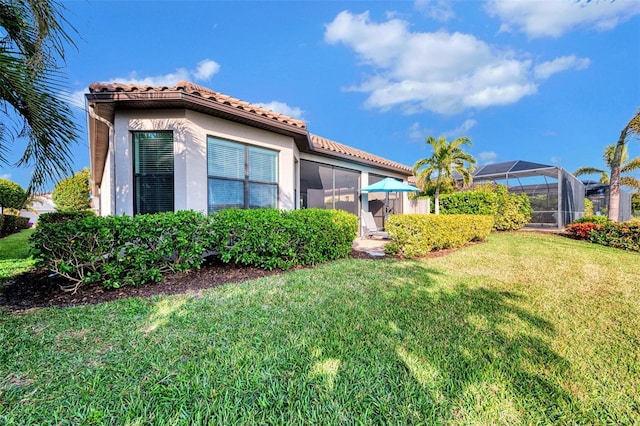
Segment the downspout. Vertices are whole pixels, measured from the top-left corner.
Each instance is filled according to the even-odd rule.
[[[95,113],[92,105],[90,105],[88,109],[90,117],[106,125],[109,129],[109,136],[108,140],[110,164],[110,180],[109,184],[111,192],[110,201],[110,206],[111,214],[115,215],[116,204],[115,189],[115,177],[116,173],[115,160],[114,133],[114,128],[113,124],[104,118],[99,116]],[[100,210],[102,210],[102,203],[100,203]]]

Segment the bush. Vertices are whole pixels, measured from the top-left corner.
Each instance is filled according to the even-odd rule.
[[[497,193],[488,191],[465,191],[456,193],[443,195],[440,199],[440,211],[444,214],[462,214],[485,215],[495,215],[497,211]]]
[[[351,249],[353,241],[357,233],[357,217],[344,211],[334,210],[310,209],[291,211],[281,211],[273,209],[262,209],[248,210],[230,209],[218,212],[213,218],[212,229],[215,240],[213,250],[218,252],[222,261],[254,266],[266,269],[287,269],[299,265],[314,264],[347,256]]]
[[[531,220],[532,210],[529,199],[526,194],[513,194],[508,192],[508,188],[504,185],[488,184],[477,185],[472,191],[468,191],[445,195],[441,197],[441,212],[446,214],[494,215],[494,229],[499,231],[518,230]]]
[[[91,210],[85,210],[81,211],[55,212],[45,213],[41,214],[38,219],[38,224],[59,223],[66,222],[72,220],[79,219],[91,216],[95,216],[95,213]]]
[[[604,225],[610,222],[607,216],[598,216],[594,215],[588,217],[586,216],[575,220],[571,223],[574,224],[592,223],[595,224]]]
[[[633,251],[640,251],[640,223],[636,222],[629,222],[621,223],[609,222],[604,225],[601,225],[590,232],[590,241],[599,244],[616,248]]]
[[[19,184],[5,179],[0,179],[0,207],[17,210],[21,210],[27,199],[27,194]]]
[[[590,217],[594,216],[594,206],[593,201],[588,198],[584,198],[584,217]]]
[[[494,217],[489,215],[434,215],[410,214],[408,215],[391,215],[386,222],[386,228],[392,241],[389,248],[390,251],[395,251],[409,258],[421,257],[435,250],[460,247],[471,241],[478,241],[486,239],[493,226]]]
[[[86,210],[90,208],[90,196],[89,173],[89,169],[85,168],[71,176],[60,181],[55,187],[52,193],[52,198],[57,210],[61,212],[78,211]]]
[[[211,245],[208,217],[192,211],[151,215],[98,217],[90,216],[58,223],[41,223],[31,238],[37,264],[61,275],[74,283],[65,290],[76,291],[82,283],[102,282],[105,287],[116,288],[125,285],[139,285],[161,279],[164,272],[197,268],[204,262],[203,255]]]
[[[224,261],[270,269],[278,268],[285,269],[298,265],[311,264],[348,256],[357,231],[357,217],[346,212],[314,209],[295,211],[280,211],[273,209],[255,210],[224,210],[210,217],[191,211],[143,215],[99,217],[95,216],[79,217],[58,222],[50,219],[63,216],[52,216],[40,223],[32,238],[34,254],[38,264],[69,279],[73,283],[65,290],[76,291],[83,283],[102,282],[105,287],[115,288],[125,285],[139,285],[160,280],[166,271],[182,271],[202,266],[205,255],[216,255]]]
[[[21,230],[29,228],[29,218],[20,216],[12,215],[0,215],[0,235],[4,236],[12,234],[21,231]]]
[[[594,222],[585,222],[577,223],[575,222],[567,226],[566,231],[567,235],[573,238],[578,239],[585,240],[589,240],[591,236],[591,233],[593,230],[601,228],[603,225],[598,224]]]

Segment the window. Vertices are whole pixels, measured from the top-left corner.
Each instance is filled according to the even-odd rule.
[[[278,152],[271,150],[220,139],[213,137],[207,138],[208,196],[208,212],[213,212],[228,208],[277,208],[278,194],[278,173],[277,166]]]
[[[360,177],[360,173],[356,171],[318,163],[306,160],[301,160],[300,165],[300,189],[302,205],[303,208],[312,208],[339,209],[347,211],[354,214],[358,214],[359,208],[358,190]]]
[[[170,211],[174,211],[174,159],[173,136],[172,132],[135,132],[133,134],[134,166],[134,214],[156,213]]]

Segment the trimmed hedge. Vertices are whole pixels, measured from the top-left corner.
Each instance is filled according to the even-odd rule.
[[[414,258],[424,256],[435,250],[460,247],[471,241],[480,241],[486,239],[493,227],[494,217],[489,215],[467,215],[463,214],[451,215],[437,215],[409,214],[407,215],[391,215],[385,224],[387,230],[392,241],[386,249],[391,252],[395,252],[409,258]]]
[[[215,237],[214,250],[218,252],[222,261],[245,265],[256,266],[265,269],[287,269],[299,265],[310,265],[348,256],[357,233],[358,221],[356,216],[340,210],[311,209],[288,211],[269,209],[241,210],[236,209],[222,210],[213,216],[212,230]]]
[[[504,185],[482,184],[474,190],[442,195],[440,201],[442,214],[462,214],[485,215],[494,215],[493,229],[499,231],[518,230],[531,220],[532,211],[529,198],[524,194],[513,194],[508,192],[508,188]]]
[[[12,234],[20,231],[29,228],[29,218],[25,217],[7,214],[2,214],[0,217],[0,235],[4,236]]]
[[[73,283],[65,289],[74,292],[84,283],[101,282],[103,286],[110,288],[160,281],[166,271],[181,271],[201,267],[206,255],[216,255],[223,261],[272,269],[277,268],[286,269],[299,265],[313,264],[348,256],[357,231],[357,217],[346,212],[314,209],[295,211],[281,211],[273,209],[253,210],[225,210],[211,216],[191,211],[150,215],[98,217],[94,215],[60,222],[46,221],[40,223],[32,238],[34,254],[38,264],[69,279]]]
[[[58,211],[47,213],[41,214],[38,218],[38,224],[51,223],[59,223],[66,222],[70,220],[80,219],[91,216],[95,216],[94,211],[90,210],[84,210],[80,211],[72,211],[62,212]]]
[[[162,280],[162,274],[168,271],[182,271],[192,268],[197,268],[204,262],[203,255],[211,244],[208,229],[210,218],[189,210],[175,213],[165,213],[156,215],[120,216],[99,217],[94,215],[58,223],[40,223],[31,238],[37,264],[59,274],[74,283],[65,290],[76,291],[82,283],[101,282],[106,288],[116,288],[126,285],[139,285],[149,282],[156,282]]]

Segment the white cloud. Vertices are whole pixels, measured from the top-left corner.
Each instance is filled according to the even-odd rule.
[[[613,29],[620,23],[640,13],[640,3],[636,0],[582,0],[568,1],[552,0],[548,1],[532,0],[490,0],[486,6],[490,15],[496,16],[502,20],[501,31],[522,31],[532,38],[545,37],[558,37],[576,28],[584,28],[602,31]]]
[[[183,67],[177,69],[173,72],[161,75],[140,77],[136,71],[132,71],[128,77],[117,77],[106,80],[106,82],[114,82],[126,84],[144,85],[151,86],[175,86],[180,80],[195,81],[204,81],[208,80],[220,70],[220,65],[211,59],[204,59],[198,63],[195,69],[190,70]],[[61,98],[67,102],[73,107],[85,109],[85,101],[84,94],[88,92],[88,88],[85,88],[74,92],[64,92],[60,94]]]
[[[466,119],[461,125],[453,129],[444,132],[440,135],[447,138],[468,137],[468,133],[471,129],[477,125],[477,121],[473,119]]]
[[[498,158],[498,154],[496,152],[490,151],[486,151],[484,152],[480,152],[477,156],[478,161],[480,165],[492,164],[495,163],[496,159]]]
[[[7,173],[3,174],[0,174],[0,179],[12,180],[11,179],[11,174]]]
[[[550,158],[550,162],[554,165],[560,165],[562,158],[558,156],[553,156]]]
[[[556,73],[572,69],[581,70],[587,68],[590,64],[590,60],[587,58],[578,58],[574,55],[569,56],[565,56],[557,58],[551,61],[544,62],[534,67],[534,76],[539,79],[545,79]]]
[[[206,59],[200,62],[199,61],[197,68],[194,73],[194,77],[198,80],[208,80],[215,74],[219,71],[220,67],[218,63],[210,59]]]
[[[298,107],[292,107],[282,102],[276,101],[272,101],[268,103],[255,103],[257,105],[270,110],[293,118],[302,119],[304,111]]]
[[[446,0],[415,0],[414,5],[415,8],[434,20],[442,22],[446,22],[455,17],[455,15],[451,3]]]
[[[431,132],[428,128],[424,128],[420,123],[414,122],[409,128],[407,133],[408,137],[411,142],[425,141]]]
[[[365,81],[347,90],[368,93],[365,106],[385,111],[398,106],[407,114],[426,111],[444,114],[454,114],[469,109],[511,104],[537,92],[538,84],[534,77],[534,63],[526,54],[517,54],[510,50],[496,48],[470,34],[444,32],[410,32],[408,23],[399,19],[390,19],[381,23],[371,21],[368,12],[356,15],[344,10],[326,25],[324,37],[328,44],[344,44],[356,53],[362,65],[371,67],[373,72]],[[584,60],[575,58],[572,67],[584,66]],[[553,70],[547,65],[547,71],[559,72],[559,62]]]

